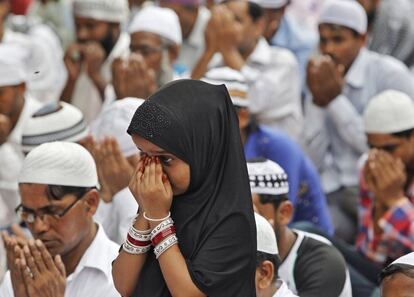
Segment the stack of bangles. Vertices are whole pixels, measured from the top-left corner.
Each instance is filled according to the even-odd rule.
[[[176,230],[170,212],[167,217],[160,219],[152,219],[147,217],[144,211],[144,218],[150,221],[155,222],[161,222],[152,231],[150,230],[141,231],[134,228],[133,225],[130,228],[126,239],[122,246],[124,251],[128,253],[137,255],[146,253],[150,250],[152,245],[154,248],[154,253],[157,259],[162,254],[167,250],[174,245],[178,243],[178,240],[176,234]]]

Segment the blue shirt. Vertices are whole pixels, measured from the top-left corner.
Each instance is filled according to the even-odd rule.
[[[299,146],[284,133],[274,129],[271,130],[260,125],[256,130],[249,135],[244,148],[247,160],[255,158],[262,157],[273,161],[277,163],[284,169],[288,176],[289,188],[289,198],[295,206],[295,213],[292,222],[307,221],[312,223],[331,235],[333,234],[333,227],[327,206],[326,200],[316,168],[305,155]]]

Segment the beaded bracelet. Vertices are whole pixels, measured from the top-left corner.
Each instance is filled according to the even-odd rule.
[[[175,234],[168,237],[154,248],[154,253],[157,259],[167,250],[174,245],[178,243],[178,239]]]

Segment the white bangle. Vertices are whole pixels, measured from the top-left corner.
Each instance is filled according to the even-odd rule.
[[[161,222],[169,218],[170,218],[171,214],[171,212],[168,212],[168,214],[165,218],[157,219],[150,218],[146,216],[146,212],[144,212],[143,215],[143,217],[147,220],[151,222]]]
[[[143,241],[147,241],[151,240],[151,236],[150,231],[152,230],[144,231],[147,233],[143,233],[143,231],[140,231],[136,229],[132,226],[131,226],[128,233],[131,237],[137,240]]]
[[[153,229],[150,234],[151,238],[151,239],[157,234],[168,227],[172,225],[173,225],[174,222],[173,222],[172,218],[168,218],[162,222]]]
[[[178,239],[176,235],[174,234],[168,237],[154,248],[154,253],[157,259],[167,250],[174,245],[178,243]]]
[[[128,242],[128,240],[127,240],[123,243],[122,247],[124,251],[130,254],[132,254],[137,255],[146,253],[151,249],[151,245],[145,246],[146,247],[141,247],[135,246]]]

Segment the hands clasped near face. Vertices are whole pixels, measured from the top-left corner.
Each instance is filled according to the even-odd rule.
[[[388,208],[392,207],[400,202],[407,199],[405,196],[404,189],[407,179],[404,163],[399,159],[395,158],[389,153],[379,150],[374,149],[369,152],[369,155],[364,167],[364,177],[368,190],[374,194],[376,202],[385,207]]]
[[[167,176],[164,172],[160,161],[158,157],[151,157],[146,156],[142,157],[130,182],[129,187],[139,205],[141,210],[145,212],[148,217],[158,219],[167,216],[172,204],[173,194],[172,188],[169,180]]]
[[[320,107],[325,107],[339,95],[341,94],[344,83],[345,68],[342,64],[336,65],[335,62],[328,56],[324,56],[320,58],[311,58],[307,66],[307,84],[312,94],[314,104]]]
[[[64,296],[66,285],[66,274],[65,267],[59,254],[53,258],[47,250],[43,243],[39,240],[27,240],[3,233],[2,236],[7,252],[7,263],[10,270],[14,293],[16,297],[59,297]]]

